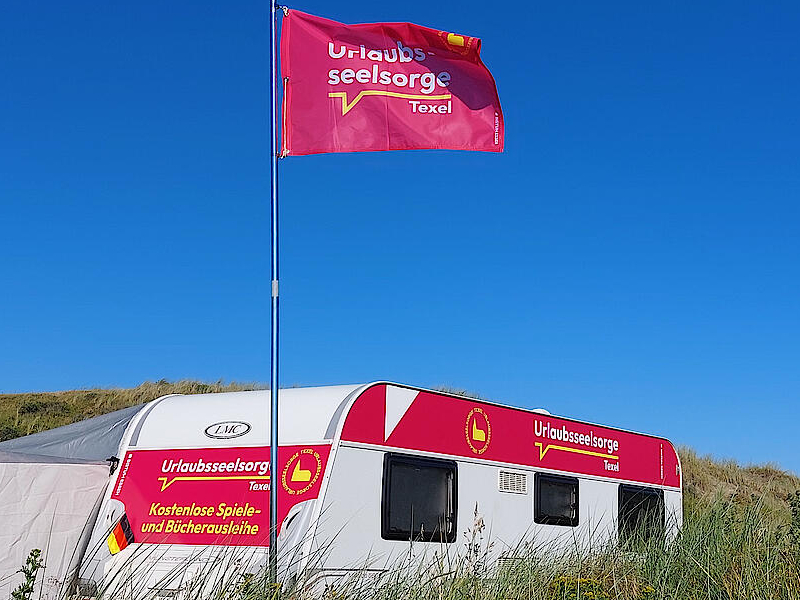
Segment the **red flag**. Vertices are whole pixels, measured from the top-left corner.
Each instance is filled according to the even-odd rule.
[[[285,86],[283,108],[282,149],[286,155],[304,155],[317,153],[414,149],[444,149],[502,151],[504,140],[503,118],[494,80],[480,58],[480,39],[405,23],[388,23],[347,25],[293,10],[283,19],[281,45],[281,68]]]

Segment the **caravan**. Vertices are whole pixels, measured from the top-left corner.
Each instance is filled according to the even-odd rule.
[[[645,520],[655,534],[669,540],[676,535],[682,520],[681,470],[677,452],[668,440],[554,416],[542,410],[524,410],[475,399],[384,382],[359,385],[280,390],[280,448],[277,469],[269,468],[269,393],[260,391],[164,397],[143,406],[130,417],[119,440],[116,465],[100,507],[80,577],[85,587],[126,580],[125,570],[137,565],[147,571],[151,587],[179,591],[193,571],[207,567],[225,553],[238,555],[237,564],[253,569],[264,562],[268,541],[269,488],[278,486],[280,570],[286,576],[301,572],[325,579],[356,569],[384,570],[403,556],[422,562],[432,552],[456,555],[463,550],[463,534],[480,518],[493,542],[490,560],[510,555],[526,540],[550,547],[594,547],[623,538]]]

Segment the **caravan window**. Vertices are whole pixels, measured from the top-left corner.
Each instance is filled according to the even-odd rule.
[[[663,490],[653,488],[625,485],[620,485],[619,492],[619,511],[618,516],[619,536],[620,542],[628,542],[634,540],[647,540],[656,536],[663,537],[665,532],[664,507],[664,499]]]
[[[451,542],[456,540],[456,462],[388,453],[384,460],[381,533],[383,539],[389,540]]]
[[[540,524],[557,525],[574,527],[578,525],[578,517],[579,499],[578,495],[579,485],[578,478],[536,473],[534,480],[534,522]]]

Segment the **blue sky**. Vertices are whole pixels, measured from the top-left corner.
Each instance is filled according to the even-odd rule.
[[[404,152],[290,158],[281,162],[282,294],[282,383],[312,385],[387,379],[422,385],[463,387],[499,401],[666,436],[701,452],[800,469],[793,445],[800,411],[800,111],[800,8],[794,3],[502,3],[495,8],[485,2],[391,3],[305,1],[298,9],[346,22],[406,21],[482,37],[484,60],[497,80],[506,123],[506,153]],[[132,385],[148,379],[269,380],[269,229],[267,131],[268,56],[265,2],[195,2],[28,2],[7,5],[0,27],[0,390],[7,392]]]

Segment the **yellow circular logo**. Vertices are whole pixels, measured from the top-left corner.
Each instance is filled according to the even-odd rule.
[[[475,407],[468,413],[465,425],[465,434],[466,440],[472,452],[479,455],[485,453],[489,446],[491,439],[491,427],[488,416],[482,408]]]
[[[281,481],[283,488],[291,495],[302,495],[312,488],[318,479],[322,469],[322,461],[319,453],[313,449],[307,448],[295,453],[286,463],[282,472]]]

